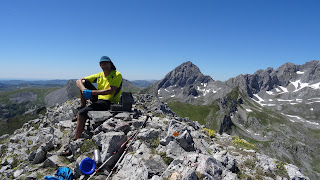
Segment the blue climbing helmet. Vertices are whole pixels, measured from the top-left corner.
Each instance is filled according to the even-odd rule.
[[[69,168],[65,167],[60,167],[57,171],[55,175],[58,176],[59,179],[64,180],[72,180],[73,178],[73,174],[71,170]]]

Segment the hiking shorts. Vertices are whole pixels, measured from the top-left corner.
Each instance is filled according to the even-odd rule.
[[[111,102],[108,100],[104,100],[98,99],[98,97],[99,96],[95,95],[93,96],[92,97],[92,104],[83,108],[79,110],[78,114],[87,118],[88,118],[88,114],[87,116],[88,111],[105,111],[110,110]],[[87,80],[85,80],[85,87],[90,90],[96,90],[96,88]]]

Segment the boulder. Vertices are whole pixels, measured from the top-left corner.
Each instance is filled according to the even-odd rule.
[[[238,180],[238,175],[229,171],[225,170],[224,170],[221,177],[222,177],[222,180]]]
[[[37,152],[36,150],[35,156],[32,163],[35,164],[41,163],[45,161],[47,153],[48,152],[44,151],[41,147],[39,148],[38,148]]]
[[[183,134],[178,135],[176,138],[176,139],[179,144],[184,150],[188,152],[193,151],[195,151],[194,142],[192,137],[190,133],[190,131],[186,130],[181,133]]]
[[[167,166],[166,165],[163,161],[161,157],[159,156],[161,155],[156,155],[146,161],[145,164],[146,168],[147,166],[148,174],[149,178],[150,178],[155,175],[159,175],[160,176],[165,170]]]
[[[295,166],[291,164],[287,164],[289,165],[284,165],[284,166],[287,171],[288,175],[291,178],[289,179],[309,180],[309,178],[303,175],[298,167]]]
[[[126,133],[130,130],[130,126],[127,122],[117,119],[110,118],[110,119],[105,122],[99,127],[99,131],[107,132],[114,131],[121,131],[125,133]]]
[[[144,180],[148,180],[148,170],[146,166],[142,163],[140,159],[138,159],[135,155],[131,154],[127,154],[124,159],[119,168],[119,169],[118,173],[114,174],[112,178],[114,180],[124,180],[122,179],[131,180],[137,180],[135,179]]]
[[[142,128],[138,135],[138,138],[148,142],[151,143],[152,143],[154,139],[158,138],[161,131],[158,129],[152,129],[154,128],[148,129],[144,128],[143,130]]]
[[[98,134],[93,136],[93,139],[98,146],[102,148],[101,153],[101,159],[103,163],[106,159],[107,159],[112,156],[115,151],[117,151],[126,140],[126,138],[127,138],[123,132],[112,132],[104,133],[102,132]],[[105,165],[111,165],[115,163],[117,156],[118,156],[122,153],[120,152],[116,154],[118,155],[116,156],[115,156]],[[121,149],[124,150],[124,148]]]
[[[162,180],[164,179],[159,176],[155,175],[153,176],[152,176],[151,180]]]
[[[240,171],[237,165],[237,162],[234,156],[231,156],[228,152],[224,150],[219,152],[214,155],[214,158],[220,162],[221,162],[224,167],[233,173],[238,173]]]
[[[99,122],[103,122],[110,118],[111,116],[112,118],[112,114],[108,111],[89,111],[88,114],[89,118],[93,121],[92,122],[96,123]]]
[[[52,167],[56,168],[59,167],[63,167],[64,165],[64,163],[63,163],[61,158],[64,158],[57,155],[52,155],[54,156],[51,156],[44,161],[43,166],[44,167]]]
[[[48,141],[50,142],[43,143],[40,147],[41,147],[43,151],[47,152],[53,149],[54,149],[54,145],[52,141]]]
[[[69,147],[72,152],[73,156],[74,155],[81,150],[80,149],[80,148],[83,143],[84,139],[78,139],[75,141],[73,141],[69,143]]]
[[[59,121],[59,125],[61,125],[61,127],[70,128],[71,128],[74,123],[73,124],[72,120],[67,120],[63,121]]]
[[[198,166],[196,169],[196,171],[200,172],[200,174],[204,177],[210,177],[214,179],[219,179],[221,176],[223,169],[224,169],[221,163],[220,163],[215,159],[212,157],[204,155],[198,154],[191,154],[193,155],[189,155],[188,158],[193,159],[195,159],[196,162],[198,162]]]
[[[167,151],[166,149],[166,154],[167,156],[175,159],[176,158],[184,155],[186,152],[179,144],[174,141],[170,141],[168,145],[166,147]]]
[[[32,151],[28,156],[28,160],[31,161],[33,161],[36,155],[36,151]]]
[[[0,170],[0,176],[1,174],[6,176],[7,178],[8,176],[10,173],[11,171],[12,173],[11,166],[11,165],[5,165],[1,167]]]
[[[183,175],[182,179],[191,180],[198,180],[198,178],[195,170],[191,168],[187,167],[182,173]]]
[[[122,112],[124,113],[120,113],[115,116],[115,118],[120,119],[126,121],[131,121],[132,119],[130,115],[130,113],[126,112]]]

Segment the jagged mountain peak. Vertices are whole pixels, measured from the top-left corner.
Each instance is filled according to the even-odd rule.
[[[198,67],[188,60],[187,62],[183,63],[167,74],[158,84],[158,89],[162,88],[166,88],[172,86],[183,87],[193,85],[198,82],[203,83],[208,83],[209,81],[213,81],[211,77],[203,75]]]
[[[190,61],[186,61],[171,71],[162,79],[149,88],[146,92],[159,96],[162,100],[175,99],[182,101],[191,103],[195,101],[198,97],[202,97],[215,92],[218,90],[216,83],[210,76],[203,75],[198,67]],[[205,100],[210,101],[209,98]]]
[[[177,70],[190,69],[191,68],[192,69],[200,72],[200,69],[194,64],[190,61],[186,61],[188,62],[185,62],[180,65],[173,70]]]
[[[284,87],[288,86],[291,82],[295,82],[300,80],[303,83],[311,83],[311,84],[319,82],[320,78],[320,70],[319,61],[314,60],[301,65],[296,65],[292,63],[286,63],[274,70],[273,68],[268,68],[265,70],[259,70],[252,74],[240,75],[234,78],[229,79],[225,82],[229,87],[234,88],[238,86],[243,90],[247,91],[247,93],[251,98],[255,94],[262,90],[266,90],[268,91],[278,86],[282,86]]]

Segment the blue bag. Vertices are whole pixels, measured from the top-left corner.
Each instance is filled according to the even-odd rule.
[[[45,179],[48,180],[72,180],[74,177],[72,172],[69,168],[65,167],[60,167],[57,171],[55,175],[59,177],[58,178],[51,176],[45,176]]]

